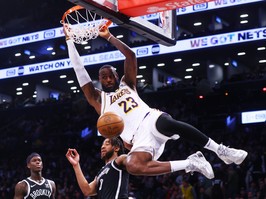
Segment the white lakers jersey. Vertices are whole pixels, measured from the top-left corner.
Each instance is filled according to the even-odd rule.
[[[118,89],[114,92],[107,93],[103,91],[102,90],[101,97],[102,102],[101,107],[101,114],[102,114],[109,111],[114,112],[122,117],[124,121],[125,127],[124,125],[124,130],[120,136],[126,142],[130,144],[132,144],[131,142],[133,138],[133,136],[135,132],[138,128],[141,122],[144,118],[150,111],[150,107],[141,99],[136,91],[132,89],[123,82],[120,82],[119,89]]]

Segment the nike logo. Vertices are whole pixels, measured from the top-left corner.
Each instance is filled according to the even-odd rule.
[[[30,186],[32,188],[37,185],[35,184]]]

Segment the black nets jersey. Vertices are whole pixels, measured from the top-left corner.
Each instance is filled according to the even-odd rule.
[[[98,173],[96,177],[97,181],[97,199],[124,199],[128,198],[128,189],[129,175],[127,171],[120,168],[119,167],[114,160],[113,161],[105,165]]]
[[[26,199],[48,199],[52,198],[52,187],[49,181],[49,180],[43,178],[42,182],[37,182],[29,178],[22,180],[27,183],[28,189],[27,195],[23,198]]]

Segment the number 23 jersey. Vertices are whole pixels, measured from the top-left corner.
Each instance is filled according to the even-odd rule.
[[[150,110],[151,108],[139,97],[138,93],[123,82],[121,80],[119,87],[115,92],[111,92],[107,93],[103,91],[102,90],[101,97],[102,102],[101,109],[101,113],[110,112],[108,111],[114,112],[123,118],[125,126],[124,125],[124,130],[120,136],[124,141],[130,144],[132,144],[131,142],[133,138],[134,134],[138,128],[141,122]]]

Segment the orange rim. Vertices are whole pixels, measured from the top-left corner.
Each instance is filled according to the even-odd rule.
[[[108,19],[106,19],[107,21],[105,25],[108,27],[112,24],[112,23],[113,22]]]
[[[63,15],[62,18],[61,23],[63,24],[65,21],[66,16],[71,13],[78,10],[85,9],[85,8],[79,5],[75,5],[77,6],[74,6],[66,11]],[[108,20],[110,19],[105,18],[107,21],[105,25],[108,27],[112,24],[112,21]]]
[[[78,5],[76,6],[75,6],[67,10],[62,17],[62,21],[63,23],[67,15],[77,10],[83,9],[85,8],[79,5]]]

